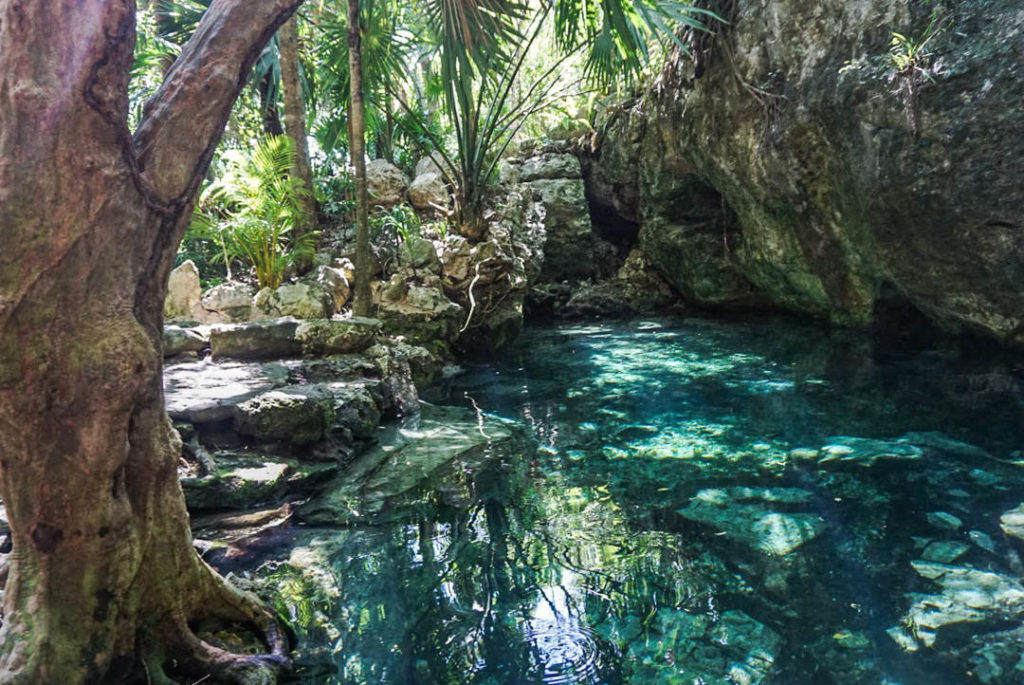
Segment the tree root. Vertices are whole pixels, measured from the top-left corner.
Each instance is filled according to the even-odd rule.
[[[146,672],[146,682],[155,685],[173,685],[175,677],[188,677],[192,683],[208,679],[210,683],[233,685],[274,685],[279,672],[290,667],[288,634],[282,623],[255,595],[237,589],[207,566],[205,593],[201,593],[203,601],[195,603],[195,616],[177,615],[171,619],[150,648],[143,650],[142,662]],[[208,617],[245,625],[258,632],[267,649],[265,654],[239,654],[213,645],[200,638],[188,622]]]

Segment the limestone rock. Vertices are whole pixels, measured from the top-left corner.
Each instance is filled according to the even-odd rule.
[[[423,211],[448,207],[449,201],[449,195],[448,188],[442,177],[436,173],[427,173],[417,176],[410,184],[407,191],[410,204],[417,209]]]
[[[333,396],[319,385],[307,386],[289,386],[262,393],[236,406],[234,414],[234,430],[240,434],[263,440],[282,440],[298,445],[313,443],[323,438],[333,419]]]
[[[1001,519],[1001,527],[1004,533],[1008,536],[1015,539],[1019,542],[1024,542],[1024,502],[1017,507],[1002,514]]]
[[[187,504],[191,511],[207,511],[242,510],[277,501],[286,495],[305,493],[330,477],[337,469],[337,465],[326,463],[312,464],[243,452],[220,452],[212,455],[217,471],[197,477],[183,477],[181,481]]]
[[[164,316],[166,320],[185,319],[196,318],[200,313],[201,286],[198,269],[192,260],[187,260],[170,272],[167,295],[164,306]]]
[[[203,320],[208,323],[230,323],[247,321],[251,318],[253,306],[252,301],[254,293],[253,288],[249,285],[237,282],[228,282],[214,287],[204,293],[201,299],[201,306],[204,311]]]
[[[570,179],[538,179],[528,185],[537,195],[544,210],[543,221],[546,237],[544,248],[545,257],[540,278],[550,281],[576,280],[588,277],[595,273],[594,253],[595,237],[592,230],[583,182],[580,178]]]
[[[513,423],[489,416],[480,417],[474,412],[460,408],[446,407],[425,407],[422,413],[389,430],[382,436],[380,445],[364,453],[352,464],[339,474],[325,496],[312,501],[300,509],[298,515],[303,520],[314,523],[337,523],[376,519],[387,506],[388,501],[413,488],[427,477],[453,462],[467,468],[472,461],[484,461],[523,448]]]
[[[910,595],[913,603],[903,620],[903,626],[890,628],[890,635],[907,650],[933,646],[941,631],[966,624],[985,624],[998,625],[1024,616],[1024,587],[1015,579],[1003,574],[962,566],[954,566],[924,561],[915,561],[910,564],[920,576],[936,583],[942,589],[940,594]]]
[[[200,331],[193,328],[184,328],[173,325],[165,325],[163,331],[163,354],[166,358],[189,352],[199,352],[210,344],[208,335],[203,335]]]
[[[462,317],[462,308],[446,298],[440,290],[416,285],[407,285],[403,296],[394,299],[398,293],[379,284],[376,289],[375,298],[378,304],[377,314],[387,334],[403,336],[413,343],[431,344],[453,342],[457,336]]]
[[[425,174],[434,173],[443,179],[445,175],[443,171],[447,164],[439,153],[433,151],[430,155],[419,160],[415,166],[414,171],[414,176],[421,176]]]
[[[582,179],[582,171],[579,159],[574,155],[566,153],[547,153],[527,158],[519,166],[517,174],[519,182],[529,182],[538,180],[559,179]]]
[[[290,372],[288,365],[278,362],[260,364],[230,361],[215,363],[208,361],[170,364],[164,368],[164,384],[165,402],[168,413],[172,419],[197,424],[218,422],[233,417],[235,406],[262,392],[287,384]]]
[[[253,299],[253,308],[267,318],[293,317],[301,319],[320,319],[331,316],[334,311],[335,296],[317,281],[304,281],[298,283],[282,285],[275,289],[263,288]],[[327,267],[318,267],[318,272]]]
[[[816,537],[826,528],[818,514],[772,510],[780,506],[808,506],[813,496],[808,491],[791,488],[757,488],[735,487],[731,488],[701,490],[691,500],[689,505],[677,513],[690,520],[710,526],[725,533],[727,537],[746,544],[755,549],[777,556],[784,556]]]
[[[701,61],[698,79],[692,63],[680,63],[642,104],[610,112],[602,130],[598,163],[606,168],[593,191],[613,211],[628,216],[631,203],[615,201],[635,179],[641,248],[675,289],[700,303],[729,304],[767,300],[779,306],[849,324],[868,323],[879,300],[910,304],[946,330],[975,329],[1009,345],[1024,345],[1024,289],[1019,287],[1024,253],[1024,181],[1019,160],[1024,157],[1024,62],[1009,56],[1024,53],[1019,3],[1008,0],[958,5],[956,23],[970,33],[947,28],[932,37],[921,75],[898,74],[889,55],[891,30],[918,37],[929,24],[928,8],[912,0],[826,0],[814,3],[782,0],[770,3],[740,3],[729,20],[733,59]],[[763,90],[757,97],[734,87],[738,80]],[[913,85],[920,97],[901,97]]]
[[[923,454],[922,450],[904,439],[884,440],[845,436],[829,437],[827,443],[820,450],[820,463],[836,462],[854,464],[865,467],[873,466],[878,460],[894,460],[899,461],[920,459]]]
[[[295,334],[297,339],[301,344],[303,353],[307,355],[343,354],[361,352],[371,345],[381,330],[380,320],[354,317],[349,319],[317,319],[304,321],[298,327]]]
[[[244,359],[270,359],[298,355],[301,351],[301,344],[295,335],[299,323],[293,318],[288,317],[279,319],[238,324],[224,324],[212,326],[210,336],[211,351],[214,358],[229,357]]]
[[[332,313],[337,313],[342,310],[351,297],[352,271],[345,268],[344,260],[333,260],[330,265],[319,265],[307,275],[302,278],[302,282],[317,286],[329,295],[332,301],[330,309]]]
[[[406,176],[398,167],[383,159],[378,159],[366,164],[367,188],[371,204],[387,207],[393,206],[402,202],[409,182]]]
[[[424,270],[433,274],[440,274],[442,267],[433,242],[427,239],[416,236],[411,236],[408,240],[402,242],[399,248],[399,262],[404,266],[416,270]]]

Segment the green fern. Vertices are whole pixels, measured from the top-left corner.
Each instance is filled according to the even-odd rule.
[[[315,232],[294,236],[295,227],[304,225],[308,219],[303,201],[308,192],[300,181],[289,173],[295,156],[294,142],[289,136],[268,136],[257,143],[248,156],[237,150],[228,151],[223,158],[223,174],[205,189],[200,200],[200,209],[193,217],[192,230],[210,236],[219,246],[230,276],[230,262],[237,260],[250,267],[260,287],[277,288],[281,283],[288,265],[311,254],[315,247]]]

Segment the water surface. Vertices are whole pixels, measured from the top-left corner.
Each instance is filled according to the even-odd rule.
[[[862,335],[821,330],[784,320],[731,323],[690,319],[531,329],[499,363],[477,365],[427,396],[432,400],[518,421],[524,437],[514,445],[438,471],[411,489],[371,504],[356,502],[345,525],[299,527],[257,573],[276,582],[277,605],[292,617],[300,638],[299,683],[902,683],[1019,682],[999,670],[1006,651],[1001,637],[1024,611],[1011,591],[934,630],[907,620],[908,611],[925,595],[947,602],[933,564],[986,571],[1014,592],[1021,564],[999,525],[1001,514],[1024,500],[1024,469],[1019,465],[1024,405],[1020,368],[1013,359],[949,349],[906,351],[879,348]]]

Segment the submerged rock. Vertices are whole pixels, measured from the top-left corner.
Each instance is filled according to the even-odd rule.
[[[1002,514],[1000,521],[1002,531],[1008,536],[1015,539],[1019,542],[1024,542],[1024,502],[1017,507]]]
[[[752,685],[768,682],[778,654],[783,646],[783,640],[776,632],[742,611],[732,610],[723,611],[716,621],[705,615],[694,615],[680,610],[662,609],[657,612],[648,633],[630,641],[626,651],[627,665],[633,682],[656,683],[742,683]]]
[[[380,445],[366,452],[339,474],[336,480],[324,495],[300,508],[297,514],[300,519],[312,523],[332,524],[365,519],[381,512],[388,501],[406,492],[448,463],[493,459],[516,446],[518,433],[511,422],[462,409],[447,407],[424,407],[421,414],[388,431],[381,439]]]
[[[855,464],[859,466],[869,467],[881,460],[915,460],[920,458],[923,454],[922,450],[904,439],[894,440],[882,440],[857,437],[840,436],[829,438],[827,444],[820,449],[821,455],[819,463],[826,463],[832,461]]]
[[[732,488],[700,490],[691,500],[689,505],[677,512],[689,520],[707,525],[725,533],[727,538],[743,543],[757,550],[777,556],[784,556],[816,537],[826,528],[823,520],[816,514],[772,511],[780,505],[808,506],[812,501],[812,493],[794,488],[756,488],[736,487]]]
[[[890,628],[890,635],[905,649],[913,651],[922,647],[932,647],[941,633],[969,624],[971,630],[976,631],[986,626],[995,626],[1024,616],[1024,588],[1018,580],[1004,574],[962,566],[954,566],[924,561],[914,561],[910,564],[920,576],[938,584],[942,591],[938,594],[913,594],[909,596],[913,602],[903,619],[902,626]]]

